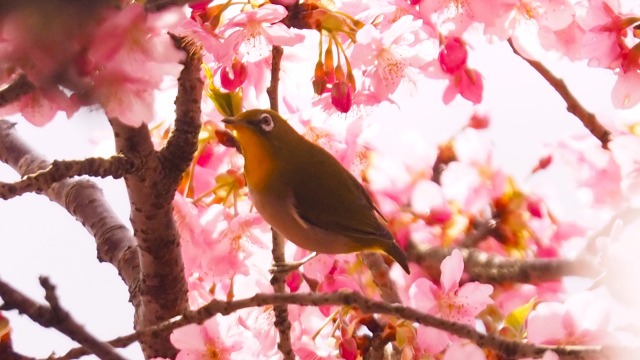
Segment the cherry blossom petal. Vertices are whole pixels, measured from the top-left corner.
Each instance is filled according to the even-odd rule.
[[[444,293],[449,293],[458,289],[459,283],[463,272],[464,266],[463,257],[458,249],[454,249],[452,253],[443,260],[440,267],[441,271],[441,276],[440,285],[442,288]]]
[[[458,360],[462,359],[467,360],[486,360],[486,357],[482,349],[475,344],[466,342],[468,343],[454,343],[448,348],[443,357],[442,360]]]

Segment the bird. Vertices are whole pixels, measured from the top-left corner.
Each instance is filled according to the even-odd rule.
[[[244,175],[252,203],[260,215],[276,230],[299,247],[318,253],[339,254],[367,251],[384,252],[393,258],[406,273],[410,273],[406,256],[385,224],[384,218],[361,183],[326,150],[303,137],[284,119],[277,112],[267,109],[253,109],[221,120],[233,134],[244,158]]]

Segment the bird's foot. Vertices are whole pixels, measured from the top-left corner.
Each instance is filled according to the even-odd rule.
[[[315,251],[306,257],[298,261],[293,262],[279,263],[274,263],[272,267],[269,271],[272,274],[280,273],[280,274],[284,273],[288,273],[296,270],[309,261],[318,255]]]

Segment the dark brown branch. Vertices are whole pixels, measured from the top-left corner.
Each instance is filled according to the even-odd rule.
[[[28,79],[26,75],[22,74],[12,83],[4,88],[0,90],[0,107],[3,107],[19,99],[23,96],[28,94],[35,90],[35,85],[30,81]]]
[[[278,87],[279,83],[280,63],[283,55],[283,51],[282,47],[278,46],[272,46],[272,53],[271,76],[270,84],[266,91],[268,95],[271,110],[278,112],[279,102]]]
[[[279,333],[278,349],[282,353],[285,360],[293,360],[295,357],[292,349],[290,333],[291,329],[291,324],[288,318],[288,312],[287,305],[280,304],[274,306],[275,320],[275,325]],[[269,86],[267,89],[271,109],[278,112],[278,93],[280,64],[283,53],[282,47],[273,45],[272,50],[271,77]],[[279,232],[272,228],[272,254],[275,266],[281,266],[286,263],[284,248],[285,246],[285,239]],[[279,271],[275,271],[270,281],[276,293],[286,293],[286,288],[285,283],[287,272]]]
[[[577,276],[593,278],[599,276],[603,271],[592,262],[587,260],[577,259],[573,260],[557,259],[512,260],[489,254],[477,249],[459,248],[464,260],[464,271],[470,276],[471,280],[494,284],[515,282],[524,283],[537,283],[558,280],[566,276]],[[440,266],[445,257],[449,256],[454,248],[428,247],[410,243],[407,250],[409,260],[418,263],[424,271],[428,273],[432,278],[440,279]]]
[[[477,228],[470,232],[464,237],[460,243],[460,246],[466,248],[475,247],[479,243],[488,237],[496,227],[497,223],[497,219],[490,219],[485,221],[481,221],[477,227]]]
[[[101,189],[94,183],[88,180],[63,180],[40,192],[64,208],[82,224],[96,240],[98,259],[103,262],[109,262],[118,270],[119,274],[128,286],[131,294],[138,283],[139,267],[137,252],[134,239],[130,231],[120,220],[118,216],[108,204]],[[0,160],[15,169],[20,175],[25,176],[48,168],[52,165],[22,141],[15,129],[15,124],[5,120],[0,120]]]
[[[24,194],[30,192],[36,192],[41,193],[50,187],[55,183],[65,179],[84,175],[103,178],[107,177],[120,178],[127,174],[135,172],[141,166],[138,162],[120,155],[116,155],[108,159],[92,157],[81,160],[54,160],[48,168],[27,176],[21,180],[13,183],[8,183],[0,182],[0,198],[7,200]]]
[[[145,10],[148,12],[156,12],[161,11],[170,7],[177,6],[181,6],[202,1],[200,0],[147,0],[145,3]]]
[[[116,119],[111,119],[118,151],[128,157],[138,157],[144,159],[144,168],[137,173],[124,176],[132,210],[130,218],[140,250],[140,295],[141,303],[137,306],[134,324],[136,329],[145,328],[161,322],[187,311],[187,288],[184,272],[184,266],[180,248],[180,241],[173,215],[172,202],[183,173],[189,166],[197,147],[198,136],[200,129],[200,105],[203,83],[200,77],[200,68],[202,60],[200,49],[194,43],[183,38],[174,37],[174,41],[187,55],[178,82],[178,93],[176,99],[176,116],[175,127],[165,147],[159,151],[155,151],[147,125],[135,129],[123,124]],[[140,339],[141,346],[146,357],[176,357],[176,350],[169,341],[170,332],[155,333]]]
[[[584,126],[595,138],[599,140],[604,149],[608,149],[608,144],[611,139],[611,132],[600,123],[595,115],[584,108],[571,92],[563,80],[557,77],[539,61],[529,59],[522,55],[514,46],[510,39],[509,44],[515,54],[519,56],[533,67],[561,96],[567,105],[567,110],[578,118]]]
[[[166,174],[172,176],[171,182],[176,184],[188,168],[198,147],[198,138],[201,128],[201,100],[204,83],[200,76],[202,60],[202,50],[200,45],[187,38],[183,38],[171,35],[177,47],[181,49],[188,55],[178,81],[178,93],[175,100],[176,112],[176,117],[173,129],[164,148],[160,150],[159,158],[164,168],[171,170]]]
[[[120,345],[125,346],[134,341],[136,337],[144,334],[167,330],[172,330],[189,324],[196,323],[200,324],[217,314],[227,315],[244,308],[271,305],[296,305],[305,306],[340,305],[348,304],[359,309],[364,313],[371,313],[386,314],[418,323],[430,327],[436,328],[472,341],[482,347],[494,349],[509,359],[530,357],[539,358],[547,351],[551,350],[558,354],[562,359],[620,359],[629,354],[637,353],[640,349],[636,348],[626,348],[607,346],[551,346],[530,344],[511,340],[498,336],[479,332],[473,328],[461,323],[445,320],[402,305],[372,300],[358,293],[340,291],[333,293],[261,294],[249,298],[231,301],[214,300],[199,309],[185,313],[182,317],[177,318],[147,329],[143,329],[134,334],[127,336],[128,342]],[[82,350],[78,349],[76,354],[80,354]]]
[[[34,321],[44,327],[56,329],[81,345],[89,351],[95,354],[104,360],[124,360],[124,358],[117,354],[112,346],[106,343],[100,341],[90,334],[70,316],[70,315],[60,304],[55,292],[55,288],[46,277],[41,277],[40,282],[45,291],[45,299],[49,304],[49,306],[38,304],[8,284],[0,280],[0,296],[3,300],[3,304],[0,309],[5,310],[17,310],[22,314],[26,315]]]

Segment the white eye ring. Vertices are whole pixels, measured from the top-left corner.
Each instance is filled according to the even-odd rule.
[[[259,121],[260,127],[265,131],[270,131],[273,129],[274,125],[272,118],[270,115],[265,113],[260,116]]]

